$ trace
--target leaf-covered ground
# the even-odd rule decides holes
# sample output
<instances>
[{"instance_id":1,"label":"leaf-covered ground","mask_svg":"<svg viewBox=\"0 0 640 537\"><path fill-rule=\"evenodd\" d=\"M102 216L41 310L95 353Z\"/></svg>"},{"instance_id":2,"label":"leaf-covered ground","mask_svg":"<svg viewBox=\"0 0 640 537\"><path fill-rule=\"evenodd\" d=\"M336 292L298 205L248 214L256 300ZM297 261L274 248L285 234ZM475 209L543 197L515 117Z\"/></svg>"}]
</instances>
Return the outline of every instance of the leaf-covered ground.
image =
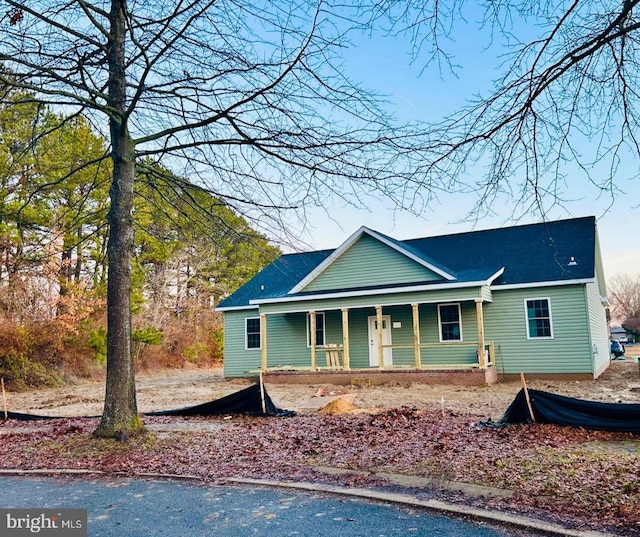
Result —
<instances>
[{"instance_id":1,"label":"leaf-covered ground","mask_svg":"<svg viewBox=\"0 0 640 537\"><path fill-rule=\"evenodd\" d=\"M595 529L628 536L640 536L640 435L599 432L545 425L531 425L496 428L480 425L475 415L403 407L375 412L357 412L334 415L307 413L287 418L145 418L150 434L124 443L93 439L90 432L98 425L95 419L60 419L30 422L0 422L0 435L3 451L0 466L6 469L92 469L133 475L152 472L194 476L206 480L243 477L335 483L351 486L380 488L390 486L377 472L432 478L432 485L406 491L421 497L437 497L454 502L463 502L538 517L582 529ZM513 490L513 496L465 496L444 486L453 481ZM348 470L339 473L322 471L327 467Z\"/></svg>"}]
</instances>

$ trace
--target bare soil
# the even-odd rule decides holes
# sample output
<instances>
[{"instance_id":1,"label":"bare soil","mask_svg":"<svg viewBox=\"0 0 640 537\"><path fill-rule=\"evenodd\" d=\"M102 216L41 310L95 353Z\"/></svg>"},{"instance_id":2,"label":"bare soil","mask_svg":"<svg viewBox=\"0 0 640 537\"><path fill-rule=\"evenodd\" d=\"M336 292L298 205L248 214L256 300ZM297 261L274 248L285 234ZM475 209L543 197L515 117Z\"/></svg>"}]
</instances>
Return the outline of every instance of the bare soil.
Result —
<instances>
[{"instance_id":1,"label":"bare soil","mask_svg":"<svg viewBox=\"0 0 640 537\"><path fill-rule=\"evenodd\" d=\"M406 384L350 387L313 384L267 384L267 390L277 407L303 413L316 411L338 398L344 399L359 409L368 410L408 407L419 409L443 409L476 415L484 419L499 419L522 386L519 381L497 383L491 386L463 387L446 385ZM223 380L221 369L182 369L139 373L137 377L138 408L142 413L183 407L214 400L239 390L251 384L251 380ZM628 347L627 360L614 362L597 380L569 381L527 379L528 387L577 398L608 402L640 403L640 369L631 356L636 350L640 355L640 346ZM11 411L53 416L92 416L101 414L104 400L104 380L82 381L59 388L7 393L7 408Z\"/></svg>"}]
</instances>

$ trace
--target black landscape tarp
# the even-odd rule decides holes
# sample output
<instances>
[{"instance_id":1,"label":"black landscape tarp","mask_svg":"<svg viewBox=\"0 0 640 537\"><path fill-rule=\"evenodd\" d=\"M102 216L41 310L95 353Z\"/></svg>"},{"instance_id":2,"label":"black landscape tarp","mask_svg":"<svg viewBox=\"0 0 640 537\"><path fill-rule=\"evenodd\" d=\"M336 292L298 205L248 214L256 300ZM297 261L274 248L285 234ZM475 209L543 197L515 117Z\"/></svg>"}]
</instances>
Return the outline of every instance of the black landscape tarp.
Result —
<instances>
[{"instance_id":1,"label":"black landscape tarp","mask_svg":"<svg viewBox=\"0 0 640 537\"><path fill-rule=\"evenodd\" d=\"M640 433L640 404L608 403L582 400L537 390L529 389L528 392L534 417L537 423L553 424L597 430L620 432ZM501 423L528 423L532 421L526 399L525 390L521 389L503 416Z\"/></svg>"},{"instance_id":2,"label":"black landscape tarp","mask_svg":"<svg viewBox=\"0 0 640 537\"><path fill-rule=\"evenodd\" d=\"M41 420L54 419L60 419L60 416L46 416L8 411L7 413L7 419L23 421ZM4 411L0 411L0 420L5 417Z\"/></svg>"},{"instance_id":3,"label":"black landscape tarp","mask_svg":"<svg viewBox=\"0 0 640 537\"><path fill-rule=\"evenodd\" d=\"M263 396L261 396L261 389L259 385L255 384L238 392L233 393L220 399L197 405L170 410L146 413L144 415L153 416L205 416L235 414L242 414L256 416L284 416L296 414L295 412L276 408L263 385ZM264 411L262 402L264 397Z\"/></svg>"},{"instance_id":4,"label":"black landscape tarp","mask_svg":"<svg viewBox=\"0 0 640 537\"><path fill-rule=\"evenodd\" d=\"M266 391L266 386L262 388L263 396L259 385L255 384L242 390L216 400L194 406L162 411L144 413L144 415L151 416L210 416L236 414L255 416L267 416L282 417L295 415L295 411L277 409ZM69 416L45 416L13 412L8 412L8 418L16 420L40 420L73 418ZM5 414L0 410L0 420ZM95 418L100 416L82 416ZM264 411L263 408L263 397L264 399Z\"/></svg>"}]
</instances>

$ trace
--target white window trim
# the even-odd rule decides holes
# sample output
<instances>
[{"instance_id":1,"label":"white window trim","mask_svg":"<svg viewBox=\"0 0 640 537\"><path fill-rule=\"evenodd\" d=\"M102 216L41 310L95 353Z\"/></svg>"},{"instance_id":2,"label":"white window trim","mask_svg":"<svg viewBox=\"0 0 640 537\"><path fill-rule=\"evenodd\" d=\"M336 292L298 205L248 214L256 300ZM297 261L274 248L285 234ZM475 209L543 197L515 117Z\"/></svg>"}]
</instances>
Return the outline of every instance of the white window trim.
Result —
<instances>
[{"instance_id":1,"label":"white window trim","mask_svg":"<svg viewBox=\"0 0 640 537\"><path fill-rule=\"evenodd\" d=\"M245 346L245 350L250 351L260 350L262 341L262 335L261 333L262 329L260 317L246 317L245 320L245 328L244 332ZM260 342L258 347L248 347L248 320L258 320L259 324L259 328Z\"/></svg>"},{"instance_id":2,"label":"white window trim","mask_svg":"<svg viewBox=\"0 0 640 537\"><path fill-rule=\"evenodd\" d=\"M443 344L452 343L456 343L463 342L462 318L461 311L460 303L445 303L443 304L438 304L438 321L439 339L440 343L445 343ZM460 335L459 339L455 340L443 340L442 330L441 307L445 307L448 306L457 306L458 310L458 320Z\"/></svg>"},{"instance_id":3,"label":"white window trim","mask_svg":"<svg viewBox=\"0 0 640 537\"><path fill-rule=\"evenodd\" d=\"M549 296L545 297L529 297L524 299L524 309L525 325L527 336L527 340L549 340L554 339L554 335L553 320L551 300ZM529 323L527 302L536 300L546 300L548 304L549 315L550 331L551 336L531 336L529 328Z\"/></svg>"},{"instance_id":4,"label":"white window trim","mask_svg":"<svg viewBox=\"0 0 640 537\"><path fill-rule=\"evenodd\" d=\"M326 318L324 312L316 312L316 318L321 316L323 319L322 331L324 344L322 345L316 345L316 347L323 347L326 342ZM306 336L307 348L311 348L310 327L310 315L308 312L305 319L306 327Z\"/></svg>"}]
</instances>

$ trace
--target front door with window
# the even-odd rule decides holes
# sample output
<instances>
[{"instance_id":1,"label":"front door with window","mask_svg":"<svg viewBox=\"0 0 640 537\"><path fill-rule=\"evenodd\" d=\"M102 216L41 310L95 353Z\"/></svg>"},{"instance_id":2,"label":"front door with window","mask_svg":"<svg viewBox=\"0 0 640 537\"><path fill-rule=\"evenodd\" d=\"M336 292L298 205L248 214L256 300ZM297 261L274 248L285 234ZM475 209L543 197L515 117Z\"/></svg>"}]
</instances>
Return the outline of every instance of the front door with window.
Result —
<instances>
[{"instance_id":1,"label":"front door with window","mask_svg":"<svg viewBox=\"0 0 640 537\"><path fill-rule=\"evenodd\" d=\"M378 324L376 316L370 316L368 320L369 352L369 362L371 367L379 367L378 338L377 332ZM384 366L390 366L393 364L392 355L392 348L383 346L392 345L391 328L391 319L389 315L382 315L382 331L383 353Z\"/></svg>"}]
</instances>

